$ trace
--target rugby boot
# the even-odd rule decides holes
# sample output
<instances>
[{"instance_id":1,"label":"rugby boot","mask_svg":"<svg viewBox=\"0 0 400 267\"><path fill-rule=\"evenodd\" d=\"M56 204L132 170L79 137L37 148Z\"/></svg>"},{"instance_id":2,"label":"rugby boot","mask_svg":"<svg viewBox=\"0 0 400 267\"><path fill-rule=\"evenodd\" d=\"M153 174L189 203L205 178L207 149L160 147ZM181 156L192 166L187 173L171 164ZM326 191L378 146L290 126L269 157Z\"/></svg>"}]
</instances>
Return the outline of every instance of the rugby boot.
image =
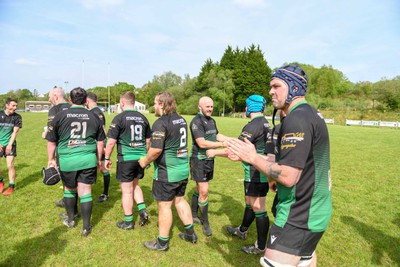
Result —
<instances>
[{"instance_id":1,"label":"rugby boot","mask_svg":"<svg viewBox=\"0 0 400 267\"><path fill-rule=\"evenodd\" d=\"M93 227L92 225L88 225L90 226L86 229L83 229L82 232L82 237L87 237L92 231Z\"/></svg>"},{"instance_id":2,"label":"rugby boot","mask_svg":"<svg viewBox=\"0 0 400 267\"><path fill-rule=\"evenodd\" d=\"M147 225L145 224L149 223L149 217L150 217L146 209L144 209L139 212L140 217L139 221L139 225L142 226Z\"/></svg>"},{"instance_id":3,"label":"rugby boot","mask_svg":"<svg viewBox=\"0 0 400 267\"><path fill-rule=\"evenodd\" d=\"M228 225L227 230L231 235L241 238L239 239L246 239L247 237L247 231L243 232L240 231L240 226L239 226L235 228L231 226L229 226Z\"/></svg>"},{"instance_id":4,"label":"rugby boot","mask_svg":"<svg viewBox=\"0 0 400 267\"><path fill-rule=\"evenodd\" d=\"M202 226L203 230L203 233L207 236L211 236L212 234L212 232L208 221L204 221Z\"/></svg>"},{"instance_id":5,"label":"rugby boot","mask_svg":"<svg viewBox=\"0 0 400 267\"><path fill-rule=\"evenodd\" d=\"M198 238L197 237L196 233L194 233L190 235L186 233L179 233L179 237L185 240L185 241L190 242L194 244L196 243Z\"/></svg>"},{"instance_id":6,"label":"rugby boot","mask_svg":"<svg viewBox=\"0 0 400 267\"><path fill-rule=\"evenodd\" d=\"M16 188L10 187L4 192L3 193L4 196L9 196L15 189Z\"/></svg>"},{"instance_id":7,"label":"rugby boot","mask_svg":"<svg viewBox=\"0 0 400 267\"><path fill-rule=\"evenodd\" d=\"M122 229L125 230L132 230L134 229L134 225L133 221L129 222L123 221L119 221L121 222L117 222L116 225L117 227Z\"/></svg>"},{"instance_id":8,"label":"rugby boot","mask_svg":"<svg viewBox=\"0 0 400 267\"><path fill-rule=\"evenodd\" d=\"M163 251L167 251L169 248L168 242L163 246L160 244L158 238L155 239L157 240L152 241L148 241L144 242L144 246L149 249L152 250Z\"/></svg>"}]
</instances>

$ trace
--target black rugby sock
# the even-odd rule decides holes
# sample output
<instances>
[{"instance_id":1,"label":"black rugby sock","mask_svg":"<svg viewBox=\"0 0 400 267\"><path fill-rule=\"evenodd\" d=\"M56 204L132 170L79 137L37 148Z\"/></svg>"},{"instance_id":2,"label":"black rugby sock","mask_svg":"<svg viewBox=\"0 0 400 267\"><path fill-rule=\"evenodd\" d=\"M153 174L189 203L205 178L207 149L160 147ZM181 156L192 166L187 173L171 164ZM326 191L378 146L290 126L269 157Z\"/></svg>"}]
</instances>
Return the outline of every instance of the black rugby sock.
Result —
<instances>
[{"instance_id":1,"label":"black rugby sock","mask_svg":"<svg viewBox=\"0 0 400 267\"><path fill-rule=\"evenodd\" d=\"M110 174L111 173L107 172L103 174L104 182L104 189L103 194L108 195L110 183Z\"/></svg>"},{"instance_id":2,"label":"black rugby sock","mask_svg":"<svg viewBox=\"0 0 400 267\"><path fill-rule=\"evenodd\" d=\"M247 231L250 226L254 220L255 218L255 214L253 210L249 204L246 204L246 206L243 217L242 223L240 227L240 231L243 232Z\"/></svg>"},{"instance_id":3,"label":"black rugby sock","mask_svg":"<svg viewBox=\"0 0 400 267\"><path fill-rule=\"evenodd\" d=\"M81 196L80 201L80 205L82 216L83 225L83 229L88 229L90 226L90 222L92 211L93 202L92 200L92 196L91 194L87 194L83 196Z\"/></svg>"},{"instance_id":4,"label":"black rugby sock","mask_svg":"<svg viewBox=\"0 0 400 267\"><path fill-rule=\"evenodd\" d=\"M195 190L192 196L191 206L192 214L193 217L197 217L198 207L199 209L198 203L198 199L199 195Z\"/></svg>"},{"instance_id":5,"label":"black rugby sock","mask_svg":"<svg viewBox=\"0 0 400 267\"><path fill-rule=\"evenodd\" d=\"M74 218L75 211L76 201L77 192L72 190L64 190L64 196L63 200L64 202L64 206L66 210L68 217L68 221L70 222L75 219Z\"/></svg>"},{"instance_id":6,"label":"black rugby sock","mask_svg":"<svg viewBox=\"0 0 400 267\"><path fill-rule=\"evenodd\" d=\"M203 221L208 222L208 209L209 205L208 204L208 200L204 201L206 202L199 202L200 213L201 211Z\"/></svg>"},{"instance_id":7,"label":"black rugby sock","mask_svg":"<svg viewBox=\"0 0 400 267\"><path fill-rule=\"evenodd\" d=\"M269 219L267 214L264 210L264 212L256 212L255 214L256 218L257 236L257 244L259 249L264 250L266 245L267 238L270 222L269 224Z\"/></svg>"}]
</instances>

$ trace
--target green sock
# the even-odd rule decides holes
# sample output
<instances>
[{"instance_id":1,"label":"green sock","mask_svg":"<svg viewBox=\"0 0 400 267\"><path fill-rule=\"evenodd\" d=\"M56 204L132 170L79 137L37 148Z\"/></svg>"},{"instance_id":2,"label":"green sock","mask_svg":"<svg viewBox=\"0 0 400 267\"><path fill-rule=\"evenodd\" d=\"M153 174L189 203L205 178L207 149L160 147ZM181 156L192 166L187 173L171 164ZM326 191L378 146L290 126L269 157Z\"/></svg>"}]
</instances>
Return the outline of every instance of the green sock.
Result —
<instances>
[{"instance_id":1,"label":"green sock","mask_svg":"<svg viewBox=\"0 0 400 267\"><path fill-rule=\"evenodd\" d=\"M129 215L125 215L124 217L124 221L127 222L132 222L134 218L133 214Z\"/></svg>"},{"instance_id":2,"label":"green sock","mask_svg":"<svg viewBox=\"0 0 400 267\"><path fill-rule=\"evenodd\" d=\"M160 244L160 245L165 246L167 243L168 245L169 240L169 236L167 237L161 237L159 234L158 236L158 240Z\"/></svg>"},{"instance_id":3,"label":"green sock","mask_svg":"<svg viewBox=\"0 0 400 267\"><path fill-rule=\"evenodd\" d=\"M142 203L138 203L137 205L138 211L140 211L144 209L146 209L146 205L143 201Z\"/></svg>"}]
</instances>

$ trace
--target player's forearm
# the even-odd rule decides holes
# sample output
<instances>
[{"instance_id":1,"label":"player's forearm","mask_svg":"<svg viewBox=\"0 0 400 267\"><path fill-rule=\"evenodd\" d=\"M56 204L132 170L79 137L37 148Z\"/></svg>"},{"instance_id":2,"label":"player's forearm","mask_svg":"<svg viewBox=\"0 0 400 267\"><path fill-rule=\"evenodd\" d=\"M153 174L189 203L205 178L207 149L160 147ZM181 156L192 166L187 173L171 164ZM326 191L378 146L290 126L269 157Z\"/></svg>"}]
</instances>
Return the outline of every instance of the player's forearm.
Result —
<instances>
[{"instance_id":1,"label":"player's forearm","mask_svg":"<svg viewBox=\"0 0 400 267\"><path fill-rule=\"evenodd\" d=\"M224 142L220 141L212 141L206 140L202 138L199 140L200 139L196 139L196 142L199 147L203 149L209 149L224 148L225 146Z\"/></svg>"},{"instance_id":2,"label":"player's forearm","mask_svg":"<svg viewBox=\"0 0 400 267\"><path fill-rule=\"evenodd\" d=\"M12 145L16 139L17 136L20 128L18 127L14 127L14 129L9 141L9 145Z\"/></svg>"},{"instance_id":3,"label":"player's forearm","mask_svg":"<svg viewBox=\"0 0 400 267\"><path fill-rule=\"evenodd\" d=\"M101 161L102 156L104 147L104 142L102 139L101 141L97 141L97 157L98 161Z\"/></svg>"},{"instance_id":4,"label":"player's forearm","mask_svg":"<svg viewBox=\"0 0 400 267\"><path fill-rule=\"evenodd\" d=\"M146 156L143 158L141 160L144 166L146 166L148 165L155 160L161 155L162 151L162 149L150 148Z\"/></svg>"},{"instance_id":5,"label":"player's forearm","mask_svg":"<svg viewBox=\"0 0 400 267\"><path fill-rule=\"evenodd\" d=\"M56 143L54 142L50 142L49 140L47 147L48 157L48 161L50 161L54 160L54 156L56 147Z\"/></svg>"},{"instance_id":6,"label":"player's forearm","mask_svg":"<svg viewBox=\"0 0 400 267\"><path fill-rule=\"evenodd\" d=\"M295 185L298 181L300 177L301 173L301 169L296 168L279 164L274 162L268 161L261 155L259 154L251 160L250 163L252 165L258 170L266 175L269 179L277 182L287 187L291 187Z\"/></svg>"},{"instance_id":7,"label":"player's forearm","mask_svg":"<svg viewBox=\"0 0 400 267\"><path fill-rule=\"evenodd\" d=\"M116 144L116 140L115 139L109 138L107 142L106 148L105 151L105 157L106 159L110 159L110 157L114 148L115 144Z\"/></svg>"}]
</instances>

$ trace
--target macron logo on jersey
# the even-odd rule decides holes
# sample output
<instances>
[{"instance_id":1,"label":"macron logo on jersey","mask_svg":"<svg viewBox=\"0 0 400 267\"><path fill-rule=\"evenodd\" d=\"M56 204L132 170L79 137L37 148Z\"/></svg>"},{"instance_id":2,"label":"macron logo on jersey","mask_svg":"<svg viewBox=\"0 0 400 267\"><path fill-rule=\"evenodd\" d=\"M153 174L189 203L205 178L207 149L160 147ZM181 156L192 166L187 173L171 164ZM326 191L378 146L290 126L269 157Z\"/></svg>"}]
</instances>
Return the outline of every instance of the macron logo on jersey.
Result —
<instances>
[{"instance_id":1,"label":"macron logo on jersey","mask_svg":"<svg viewBox=\"0 0 400 267\"><path fill-rule=\"evenodd\" d=\"M69 114L71 113L67 114L67 118L87 118L90 116L87 114Z\"/></svg>"}]
</instances>

